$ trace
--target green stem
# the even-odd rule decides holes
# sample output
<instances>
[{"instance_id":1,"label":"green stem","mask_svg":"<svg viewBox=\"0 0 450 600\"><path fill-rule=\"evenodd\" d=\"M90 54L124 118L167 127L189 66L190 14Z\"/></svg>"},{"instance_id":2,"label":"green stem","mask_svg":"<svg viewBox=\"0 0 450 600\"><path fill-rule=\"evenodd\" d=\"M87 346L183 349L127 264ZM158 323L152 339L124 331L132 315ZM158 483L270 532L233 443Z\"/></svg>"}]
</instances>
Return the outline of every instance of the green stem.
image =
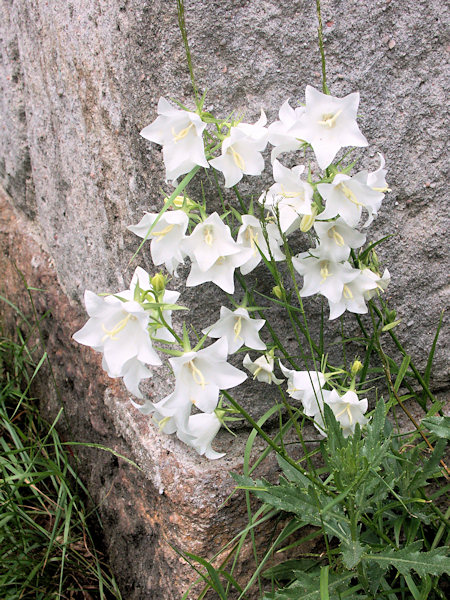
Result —
<instances>
[{"instance_id":1,"label":"green stem","mask_svg":"<svg viewBox=\"0 0 450 600\"><path fill-rule=\"evenodd\" d=\"M196 85L193 68L192 61L187 35L184 12L184 0L177 0L178 23L183 42L185 48L185 52L188 65L191 82L193 88L196 104L198 109L201 110L197 85Z\"/></svg>"},{"instance_id":2,"label":"green stem","mask_svg":"<svg viewBox=\"0 0 450 600\"><path fill-rule=\"evenodd\" d=\"M323 93L330 95L329 89L328 89L326 81L326 62L324 49L323 38L323 29L322 24L321 9L320 0L316 0L316 8L318 20L318 39L320 52L321 56L322 78L322 85Z\"/></svg>"}]
</instances>

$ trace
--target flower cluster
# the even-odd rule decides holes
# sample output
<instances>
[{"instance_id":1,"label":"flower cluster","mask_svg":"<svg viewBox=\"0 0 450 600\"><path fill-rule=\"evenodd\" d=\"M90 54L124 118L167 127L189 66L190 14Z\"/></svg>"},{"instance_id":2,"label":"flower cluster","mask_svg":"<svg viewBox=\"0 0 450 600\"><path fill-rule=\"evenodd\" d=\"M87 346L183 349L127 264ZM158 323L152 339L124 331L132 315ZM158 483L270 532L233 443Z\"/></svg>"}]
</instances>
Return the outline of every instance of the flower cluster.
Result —
<instances>
[{"instance_id":1,"label":"flower cluster","mask_svg":"<svg viewBox=\"0 0 450 600\"><path fill-rule=\"evenodd\" d=\"M212 282L228 294L234 294L236 268L243 277L263 263L278 273L276 263L287 262L303 280L299 297L321 294L328 300L331 320L347 311L359 314L367 313L367 301L387 287L390 277L387 269L382 276L370 248L363 250L367 229L377 215L388 188L384 160L380 154L380 167L372 172L364 170L352 175L341 159L332 163L342 148L368 146L356 122L359 96L358 92L339 99L307 86L304 106L293 109L287 100L279 110L279 120L268 126L264 110L255 124L217 119L198 105L195 112L175 107L161 97L156 120L140 132L144 138L161 146L167 179L184 192L170 195L160 213L145 213L140 222L127 228L149 244L152 261L176 278L178 267L188 259L191 267L185 286L192 287ZM230 354L249 349L265 353L254 359L246 352L242 365L257 381L280 386L285 382L273 372L278 364L287 381L287 395L301 403L303 411L324 434L323 407L328 404L347 436L354 431L356 423L366 424L367 399L359 400L353 386L341 395L333 388L332 377L321 372L288 369L276 359L277 341L274 336L269 346L259 337L266 320L252 317L247 295L240 306L221 308L219 321L202 330L204 335L192 349L185 325L181 335L172 327L171 312L184 308L176 304L180 294L166 289L166 279L161 274L152 278L138 267L128 290L114 295L98 296L87 290L85 298L89 321L73 338L103 353L103 365L110 377L123 377L127 389L140 399L139 381L152 375L149 366L162 365L159 350L172 356L167 360L175 378L174 391L160 401L135 405L165 432L173 435L211 459L221 456L212 449L211 442L231 410L222 405L221 391L240 385L248 376L227 361ZM200 166L222 172L226 189L236 186L244 175L260 176L266 166L263 153L269 143L273 146L271 157L274 184L260 193L258 201L243 209L244 203L223 214L208 213L205 202L195 202L183 190ZM313 243L307 252L293 252L290 245L300 231ZM286 152L301 152L302 159L285 166L280 159ZM280 278L275 278L276 297L283 298ZM191 174L178 185L178 177ZM317 167L324 172L314 179ZM207 345L208 337L216 340Z\"/></svg>"}]
</instances>

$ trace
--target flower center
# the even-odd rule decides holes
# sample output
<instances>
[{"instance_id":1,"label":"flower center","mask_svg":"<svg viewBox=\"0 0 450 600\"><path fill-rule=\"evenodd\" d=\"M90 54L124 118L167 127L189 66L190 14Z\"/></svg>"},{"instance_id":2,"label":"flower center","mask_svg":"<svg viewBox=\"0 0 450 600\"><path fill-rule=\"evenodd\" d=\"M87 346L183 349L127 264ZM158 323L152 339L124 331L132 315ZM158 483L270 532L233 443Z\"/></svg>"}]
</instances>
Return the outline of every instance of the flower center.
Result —
<instances>
[{"instance_id":1,"label":"flower center","mask_svg":"<svg viewBox=\"0 0 450 600\"><path fill-rule=\"evenodd\" d=\"M362 206L362 205L357 199L353 191L346 185L342 182L336 186L339 191L344 194L345 197L353 203L358 206Z\"/></svg>"},{"instance_id":2,"label":"flower center","mask_svg":"<svg viewBox=\"0 0 450 600\"><path fill-rule=\"evenodd\" d=\"M304 200L304 189L300 189L299 191L295 192L290 192L286 191L283 185L281 183L281 189L283 197L288 198L297 198L297 197L303 200Z\"/></svg>"},{"instance_id":3,"label":"flower center","mask_svg":"<svg viewBox=\"0 0 450 600\"><path fill-rule=\"evenodd\" d=\"M180 141L182 139L187 136L190 130L194 125L195 124L191 123L188 126L176 133L174 127L172 127L171 131L173 138L174 142Z\"/></svg>"},{"instance_id":4,"label":"flower center","mask_svg":"<svg viewBox=\"0 0 450 600\"><path fill-rule=\"evenodd\" d=\"M328 230L328 237L333 238L335 242L338 246L342 247L345 245L345 241L342 235L337 232L334 226Z\"/></svg>"},{"instance_id":5,"label":"flower center","mask_svg":"<svg viewBox=\"0 0 450 600\"><path fill-rule=\"evenodd\" d=\"M347 285L344 284L343 289L343 294L346 299L351 299L354 297L350 289Z\"/></svg>"},{"instance_id":6,"label":"flower center","mask_svg":"<svg viewBox=\"0 0 450 600\"><path fill-rule=\"evenodd\" d=\"M125 328L127 324L130 320L136 320L136 317L135 317L129 313L121 320L110 330L106 329L105 325L102 322L102 330L106 333L102 338L102 343L108 338L113 340L117 340L117 334Z\"/></svg>"},{"instance_id":7,"label":"flower center","mask_svg":"<svg viewBox=\"0 0 450 600\"><path fill-rule=\"evenodd\" d=\"M336 415L336 418L338 418L344 414L345 413L349 414L348 415L349 420L350 424L350 426L353 422L352 414L350 409L350 405L351 404L347 403L343 410Z\"/></svg>"},{"instance_id":8,"label":"flower center","mask_svg":"<svg viewBox=\"0 0 450 600\"><path fill-rule=\"evenodd\" d=\"M192 374L192 377L194 381L197 385L199 385L204 389L206 382L203 374L197 366L195 365L193 360L192 360L187 363L187 365Z\"/></svg>"},{"instance_id":9,"label":"flower center","mask_svg":"<svg viewBox=\"0 0 450 600\"><path fill-rule=\"evenodd\" d=\"M174 224L170 224L166 226L166 227L159 231L155 231L151 233L151 235L157 237L157 241L159 241L166 235L174 228Z\"/></svg>"},{"instance_id":10,"label":"flower center","mask_svg":"<svg viewBox=\"0 0 450 600\"><path fill-rule=\"evenodd\" d=\"M322 120L317 123L325 127L332 128L335 126L338 116L342 113L342 109L338 110L335 114L331 113L323 114L322 116Z\"/></svg>"},{"instance_id":11,"label":"flower center","mask_svg":"<svg viewBox=\"0 0 450 600\"><path fill-rule=\"evenodd\" d=\"M210 226L206 226L205 225L203 235L204 233L204 239L205 243L209 246L212 246L214 239L213 232L213 228Z\"/></svg>"},{"instance_id":12,"label":"flower center","mask_svg":"<svg viewBox=\"0 0 450 600\"><path fill-rule=\"evenodd\" d=\"M250 226L246 228L245 237L250 243L250 246L253 250L253 256L257 256L257 246L256 246L258 242L258 232L255 232L253 228Z\"/></svg>"},{"instance_id":13,"label":"flower center","mask_svg":"<svg viewBox=\"0 0 450 600\"><path fill-rule=\"evenodd\" d=\"M227 151L230 155L231 154L236 165L240 170L244 171L245 169L245 162L242 156L231 146L230 146Z\"/></svg>"},{"instance_id":14,"label":"flower center","mask_svg":"<svg viewBox=\"0 0 450 600\"><path fill-rule=\"evenodd\" d=\"M242 339L240 336L240 335L242 328L242 318L243 317L239 316L234 325L234 326L233 330L235 335L234 337L235 341L237 339Z\"/></svg>"},{"instance_id":15,"label":"flower center","mask_svg":"<svg viewBox=\"0 0 450 600\"><path fill-rule=\"evenodd\" d=\"M320 262L321 269L320 267L320 274L322 278L321 284L322 283L330 276L330 274L328 270L329 261L327 260Z\"/></svg>"}]
</instances>

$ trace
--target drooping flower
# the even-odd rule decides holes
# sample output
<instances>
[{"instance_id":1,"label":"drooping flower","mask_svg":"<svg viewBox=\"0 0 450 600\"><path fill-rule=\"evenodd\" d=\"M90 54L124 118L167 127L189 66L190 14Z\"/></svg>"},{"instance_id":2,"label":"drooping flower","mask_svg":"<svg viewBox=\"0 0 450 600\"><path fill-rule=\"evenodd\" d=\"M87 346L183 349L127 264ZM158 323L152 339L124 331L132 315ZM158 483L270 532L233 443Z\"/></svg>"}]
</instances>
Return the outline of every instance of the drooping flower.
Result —
<instances>
[{"instance_id":1,"label":"drooping flower","mask_svg":"<svg viewBox=\"0 0 450 600\"><path fill-rule=\"evenodd\" d=\"M199 455L204 455L209 459L218 459L224 456L226 453L218 453L212 449L212 442L220 429L221 423L215 412L210 413L201 413L190 416L185 430L179 429L177 432L177 437L189 446L195 449Z\"/></svg>"},{"instance_id":2,"label":"drooping flower","mask_svg":"<svg viewBox=\"0 0 450 600\"><path fill-rule=\"evenodd\" d=\"M198 165L207 168L209 167L204 151L203 132L206 126L198 114L191 112L174 108L166 99L160 98L158 105L158 117L153 123L143 129L140 133L143 137L162 146L164 163L166 168L166 181L174 181L181 175L189 172L194 166Z\"/></svg>"},{"instance_id":3,"label":"drooping flower","mask_svg":"<svg viewBox=\"0 0 450 600\"><path fill-rule=\"evenodd\" d=\"M264 160L261 153L265 148L267 144L267 129L264 127L267 121L265 114L261 110L261 118L253 125L242 123L230 129L229 136L225 138L222 144L221 156L210 160L210 164L216 169L222 172L225 178L225 187L231 187L240 181L244 174L257 176L261 174L264 169Z\"/></svg>"},{"instance_id":4,"label":"drooping flower","mask_svg":"<svg viewBox=\"0 0 450 600\"><path fill-rule=\"evenodd\" d=\"M315 154L320 168L325 169L330 165L337 153L342 147L353 146L359 147L368 145L367 140L361 132L356 122L357 111L359 103L359 92L352 93L342 98L324 94L308 85L305 92L306 103L305 110L298 124L291 132L298 138L304 140L311 145Z\"/></svg>"},{"instance_id":5,"label":"drooping flower","mask_svg":"<svg viewBox=\"0 0 450 600\"><path fill-rule=\"evenodd\" d=\"M135 357L130 359L124 363L119 373L110 371L103 355L102 366L110 378L123 377L123 382L129 392L138 398L142 399L143 396L139 388L139 385L142 380L152 377L152 372L139 360Z\"/></svg>"},{"instance_id":6,"label":"drooping flower","mask_svg":"<svg viewBox=\"0 0 450 600\"><path fill-rule=\"evenodd\" d=\"M314 228L319 238L320 244L320 256L336 262L345 261L349 257L351 248L359 248L365 243L366 235L361 233L348 225L341 217L336 220L329 222L315 221Z\"/></svg>"},{"instance_id":7,"label":"drooping flower","mask_svg":"<svg viewBox=\"0 0 450 600\"><path fill-rule=\"evenodd\" d=\"M177 268L184 260L185 255L182 249L182 245L189 220L185 212L181 210L177 210L171 211L167 210L158 220L155 226L151 229L159 215L156 213L146 213L138 224L126 227L141 238L151 240L150 249L153 263L157 266L164 264L169 273L173 274Z\"/></svg>"},{"instance_id":8,"label":"drooping flower","mask_svg":"<svg viewBox=\"0 0 450 600\"><path fill-rule=\"evenodd\" d=\"M376 273L369 269L363 269L363 273L368 277L376 284L375 288L368 290L364 293L366 299L371 299L378 291L383 292L386 290L390 282L391 278L389 271L385 269L382 277L379 273Z\"/></svg>"},{"instance_id":9,"label":"drooping flower","mask_svg":"<svg viewBox=\"0 0 450 600\"><path fill-rule=\"evenodd\" d=\"M272 163L282 153L292 151L299 149L301 143L297 138L295 132L295 128L304 112L304 107L298 107L294 109L289 105L289 100L285 100L279 111L279 120L268 126L268 139L269 143L275 146L271 154Z\"/></svg>"},{"instance_id":10,"label":"drooping flower","mask_svg":"<svg viewBox=\"0 0 450 600\"><path fill-rule=\"evenodd\" d=\"M186 287L193 287L208 282L214 283L227 293L234 294L234 273L236 269L248 261L251 254L250 249L242 248L239 254L224 256L220 256L212 266L205 271L201 270L197 263L193 262L191 266L191 270L186 282Z\"/></svg>"},{"instance_id":11,"label":"drooping flower","mask_svg":"<svg viewBox=\"0 0 450 600\"><path fill-rule=\"evenodd\" d=\"M271 186L269 190L259 198L259 202L263 203L265 207L269 207L275 216L279 216L280 226L283 233L289 234L301 225L300 224L303 215L312 215L312 209L313 187L307 182L302 180L301 176L304 171L305 167L301 165L296 166L291 169L286 168L276 159L273 165L273 172L275 184Z\"/></svg>"},{"instance_id":12,"label":"drooping flower","mask_svg":"<svg viewBox=\"0 0 450 600\"><path fill-rule=\"evenodd\" d=\"M248 347L258 350L262 350L267 347L260 338L258 333L265 323L265 319L252 319L246 309L241 307L233 311L223 306L220 308L220 319L210 327L204 329L203 333L213 338L226 338L228 343L228 353L232 354L245 344Z\"/></svg>"},{"instance_id":13,"label":"drooping flower","mask_svg":"<svg viewBox=\"0 0 450 600\"><path fill-rule=\"evenodd\" d=\"M285 258L280 248L282 241L278 228L274 223L267 223L266 228L266 232L269 244L267 242L261 224L257 218L252 215L242 215L242 224L239 230L237 238L237 243L242 247L251 249L252 253L248 260L239 268L243 275L250 273L262 260L261 253L269 262L272 257L276 262Z\"/></svg>"},{"instance_id":14,"label":"drooping flower","mask_svg":"<svg viewBox=\"0 0 450 600\"><path fill-rule=\"evenodd\" d=\"M319 221L332 218L338 215L351 227L357 226L361 216L362 208L366 209L369 215L368 219L364 225L366 227L370 224L381 205L384 194L376 191L367 185L364 180L367 177L362 172L353 177L340 173L336 175L331 183L326 183L318 184L317 188L320 194L326 201L326 205L325 209L318 217Z\"/></svg>"},{"instance_id":15,"label":"drooping flower","mask_svg":"<svg viewBox=\"0 0 450 600\"><path fill-rule=\"evenodd\" d=\"M251 360L249 354L246 354L243 360L243 365L247 370L253 374L253 379L270 384L273 382L277 385L281 384L285 380L277 378L274 374L274 356L270 353L265 353L254 361Z\"/></svg>"},{"instance_id":16,"label":"drooping flower","mask_svg":"<svg viewBox=\"0 0 450 600\"><path fill-rule=\"evenodd\" d=\"M328 392L322 389L326 382L326 378L323 373L314 371L299 371L286 368L280 361L280 367L283 373L288 379L288 387L287 391L289 396L302 402L304 413L308 416L313 416L322 410L324 395Z\"/></svg>"},{"instance_id":17,"label":"drooping flower","mask_svg":"<svg viewBox=\"0 0 450 600\"><path fill-rule=\"evenodd\" d=\"M330 394L326 397L326 402L333 412L336 419L342 427L344 438L354 433L357 422L362 427L369 421L364 415L368 407L368 402L366 398L359 401L357 394L353 391L348 391L341 397L336 390L332 390ZM315 420L322 432L324 425L323 419L321 414L315 414Z\"/></svg>"}]
</instances>

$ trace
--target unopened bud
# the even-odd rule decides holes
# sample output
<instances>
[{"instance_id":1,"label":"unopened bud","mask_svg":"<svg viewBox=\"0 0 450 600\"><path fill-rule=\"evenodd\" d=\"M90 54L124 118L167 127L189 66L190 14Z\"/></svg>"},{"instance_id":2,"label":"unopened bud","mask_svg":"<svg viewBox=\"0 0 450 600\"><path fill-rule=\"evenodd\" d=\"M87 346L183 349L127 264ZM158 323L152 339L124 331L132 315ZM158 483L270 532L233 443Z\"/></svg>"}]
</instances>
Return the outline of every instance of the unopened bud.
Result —
<instances>
[{"instance_id":1,"label":"unopened bud","mask_svg":"<svg viewBox=\"0 0 450 600\"><path fill-rule=\"evenodd\" d=\"M282 300L284 296L284 293L281 287L277 285L272 288L272 292L278 299Z\"/></svg>"},{"instance_id":2,"label":"unopened bud","mask_svg":"<svg viewBox=\"0 0 450 600\"><path fill-rule=\"evenodd\" d=\"M316 215L317 217L317 207L314 206L312 209L312 213L309 215L304 215L301 220L300 226L300 230L305 233L309 231L313 225L315 221Z\"/></svg>"},{"instance_id":3,"label":"unopened bud","mask_svg":"<svg viewBox=\"0 0 450 600\"><path fill-rule=\"evenodd\" d=\"M192 209L192 208L196 207L196 203L193 201L187 196L179 195L174 198L172 202L173 206L180 209L180 208L184 208L188 210ZM164 198L164 203L167 203L169 200L168 196Z\"/></svg>"},{"instance_id":4,"label":"unopened bud","mask_svg":"<svg viewBox=\"0 0 450 600\"><path fill-rule=\"evenodd\" d=\"M156 273L150 280L150 282L155 292L160 292L164 290L166 285L166 280L165 276L161 273Z\"/></svg>"},{"instance_id":5,"label":"unopened bud","mask_svg":"<svg viewBox=\"0 0 450 600\"><path fill-rule=\"evenodd\" d=\"M353 377L363 368L363 364L358 360L355 360L351 368L351 374Z\"/></svg>"}]
</instances>

